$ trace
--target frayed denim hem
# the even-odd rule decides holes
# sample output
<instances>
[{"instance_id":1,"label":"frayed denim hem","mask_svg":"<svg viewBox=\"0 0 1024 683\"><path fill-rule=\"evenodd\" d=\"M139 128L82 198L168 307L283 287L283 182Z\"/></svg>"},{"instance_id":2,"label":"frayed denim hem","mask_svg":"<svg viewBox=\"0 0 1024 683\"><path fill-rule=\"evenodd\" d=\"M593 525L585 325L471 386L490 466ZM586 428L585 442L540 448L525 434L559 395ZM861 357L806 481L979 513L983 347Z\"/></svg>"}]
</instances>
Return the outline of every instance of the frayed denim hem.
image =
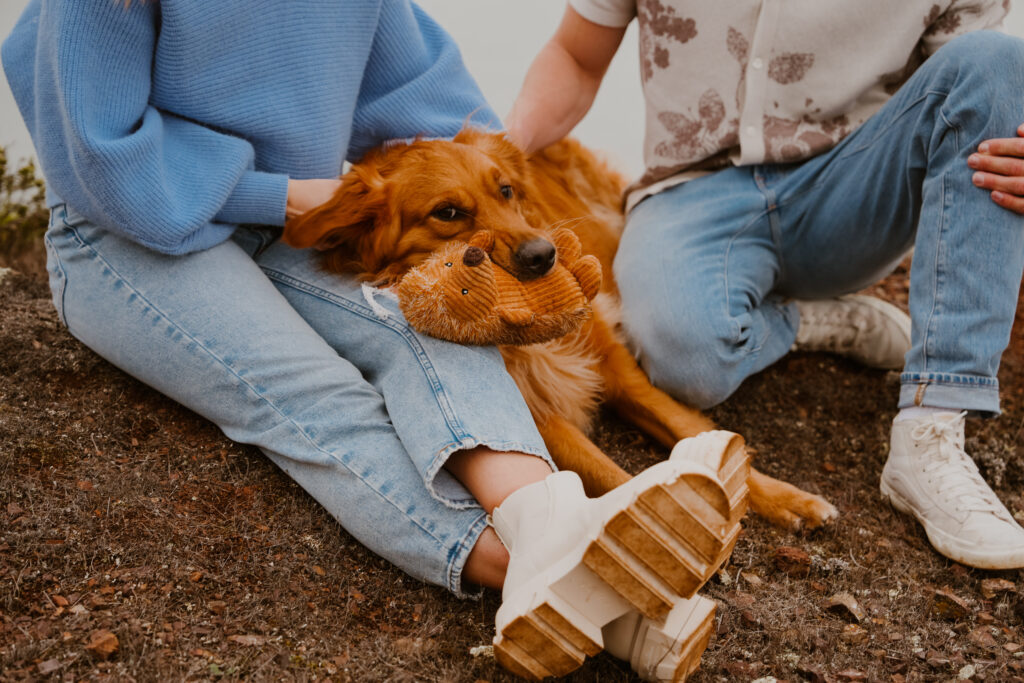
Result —
<instances>
[{"instance_id":1,"label":"frayed denim hem","mask_svg":"<svg viewBox=\"0 0 1024 683\"><path fill-rule=\"evenodd\" d=\"M488 526L487 517L482 511L480 515L460 542L452 548L447 571L447 587L452 594L461 599L479 600L483 593L483 588L477 587L473 592L465 592L462 585L462 573L469 556L482 534Z\"/></svg>"},{"instance_id":2,"label":"frayed denim hem","mask_svg":"<svg viewBox=\"0 0 1024 683\"><path fill-rule=\"evenodd\" d=\"M428 468L425 477L425 485L430 495L436 500L453 509L466 509L479 507L479 503L453 478L445 475L439 483L438 479L447 460L453 453L482 446L497 452L517 452L541 458L553 471L557 471L557 467L545 449L518 441L502 441L490 439L478 439L466 437L457 442L450 443L441 448ZM460 492L466 495L456 496Z\"/></svg>"}]
</instances>

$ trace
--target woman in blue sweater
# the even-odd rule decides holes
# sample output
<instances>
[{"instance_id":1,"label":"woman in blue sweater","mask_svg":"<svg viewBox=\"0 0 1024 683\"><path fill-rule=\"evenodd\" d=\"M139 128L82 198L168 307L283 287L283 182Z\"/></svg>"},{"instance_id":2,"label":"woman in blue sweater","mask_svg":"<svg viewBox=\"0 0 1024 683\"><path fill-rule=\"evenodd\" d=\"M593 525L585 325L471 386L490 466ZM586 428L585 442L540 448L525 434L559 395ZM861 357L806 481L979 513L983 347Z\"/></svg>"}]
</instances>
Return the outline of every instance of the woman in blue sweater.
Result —
<instances>
[{"instance_id":1,"label":"woman in blue sweater","mask_svg":"<svg viewBox=\"0 0 1024 683\"><path fill-rule=\"evenodd\" d=\"M118 367L216 423L233 440L256 445L364 544L414 576L462 595L469 584L503 588L510 620L531 610L531 601L579 564L580 538L602 532L604 520L631 505L629 496L680 475L679 459L659 465L624 495L589 501L572 473L555 473L528 409L494 348L465 348L414 334L398 314L381 319L363 298L357 283L318 270L315 254L288 248L275 239L284 221L328 199L336 189L342 165L387 139L452 135L471 117L478 126L498 123L465 70L450 37L408 0L224 0L32 1L2 49L3 65L45 173L52 216L46 242L51 289L60 319L77 338ZM604 604L597 628L618 614L620 637L632 645L637 613L614 602L613 588L591 576L594 585L567 598L569 609L585 612L589 600ZM661 640L676 648L689 637L686 629ZM554 645L546 641L537 646L541 658ZM492 511L502 539L487 522Z\"/></svg>"}]
</instances>

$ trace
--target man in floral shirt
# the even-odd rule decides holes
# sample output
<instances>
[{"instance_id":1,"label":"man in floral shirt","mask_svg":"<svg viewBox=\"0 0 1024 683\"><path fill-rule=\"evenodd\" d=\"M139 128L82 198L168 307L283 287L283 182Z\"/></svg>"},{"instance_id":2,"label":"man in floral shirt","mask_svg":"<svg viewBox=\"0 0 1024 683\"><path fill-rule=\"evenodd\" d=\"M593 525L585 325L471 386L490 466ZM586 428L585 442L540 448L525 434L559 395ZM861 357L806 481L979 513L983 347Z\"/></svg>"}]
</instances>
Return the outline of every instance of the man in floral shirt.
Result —
<instances>
[{"instance_id":1,"label":"man in floral shirt","mask_svg":"<svg viewBox=\"0 0 1024 683\"><path fill-rule=\"evenodd\" d=\"M646 108L645 172L626 192L627 224L615 266L624 306L624 322L653 381L692 406L709 407L726 399L745 378L773 363L793 348L843 353L874 367L902 369L900 396L880 490L894 506L918 518L938 552L970 566L995 569L1024 567L1024 532L981 477L964 447L964 417L999 414L998 366L1014 320L1024 261L1024 43L996 31L1010 7L1003 0L872 0L815 2L680 0L570 0L561 26L535 60L507 122L512 138L531 151L566 135L587 111L628 23L639 23L641 68ZM914 247L909 316L879 299L850 294L886 275Z\"/></svg>"}]
</instances>

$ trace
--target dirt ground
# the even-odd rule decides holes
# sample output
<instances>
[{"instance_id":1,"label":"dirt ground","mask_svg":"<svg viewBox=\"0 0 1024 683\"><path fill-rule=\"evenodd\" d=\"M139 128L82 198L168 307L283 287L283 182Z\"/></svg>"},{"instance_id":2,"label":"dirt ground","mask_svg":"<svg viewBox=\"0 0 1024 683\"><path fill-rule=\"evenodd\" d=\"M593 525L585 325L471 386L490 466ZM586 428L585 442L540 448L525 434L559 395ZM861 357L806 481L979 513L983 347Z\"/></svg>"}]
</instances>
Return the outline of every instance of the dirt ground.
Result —
<instances>
[{"instance_id":1,"label":"dirt ground","mask_svg":"<svg viewBox=\"0 0 1024 683\"><path fill-rule=\"evenodd\" d=\"M510 681L488 653L498 595L465 602L408 577L364 549L255 449L231 443L207 422L119 372L87 350L58 325L42 275L10 275L0 283L0 680L193 680ZM731 561L703 592L718 602L717 632L693 681L873 681L1024 680L1024 585L1018 572L982 572L955 565L932 552L918 526L885 506L877 490L897 388L898 374L867 370L833 357L797 354L751 380L712 416L756 445L761 469L828 497L842 512L837 523L813 533L791 534L749 517ZM1022 439L1024 429L1024 327L1020 324L1000 373L1005 414L997 420L968 422L969 448L1012 511L1024 518ZM598 444L632 471L654 463L667 454L638 432L605 414L596 433ZM628 666L602 653L569 678L575 681L631 681ZM877 290L897 302L905 298L905 273L898 273Z\"/></svg>"}]
</instances>

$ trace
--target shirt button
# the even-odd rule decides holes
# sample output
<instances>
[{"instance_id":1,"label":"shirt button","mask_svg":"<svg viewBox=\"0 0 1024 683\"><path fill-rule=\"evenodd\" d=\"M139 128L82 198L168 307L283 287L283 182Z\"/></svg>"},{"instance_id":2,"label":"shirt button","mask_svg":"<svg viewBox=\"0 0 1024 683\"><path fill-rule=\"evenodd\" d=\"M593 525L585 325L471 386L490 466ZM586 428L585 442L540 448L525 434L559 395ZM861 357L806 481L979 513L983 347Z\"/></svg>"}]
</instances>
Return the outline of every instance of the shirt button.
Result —
<instances>
[{"instance_id":1,"label":"shirt button","mask_svg":"<svg viewBox=\"0 0 1024 683\"><path fill-rule=\"evenodd\" d=\"M760 58L756 58L751 62L751 66L755 69L761 69L763 66L763 60Z\"/></svg>"},{"instance_id":2,"label":"shirt button","mask_svg":"<svg viewBox=\"0 0 1024 683\"><path fill-rule=\"evenodd\" d=\"M747 135L752 137L756 135L756 130L755 126L751 125L746 128L746 131Z\"/></svg>"}]
</instances>

